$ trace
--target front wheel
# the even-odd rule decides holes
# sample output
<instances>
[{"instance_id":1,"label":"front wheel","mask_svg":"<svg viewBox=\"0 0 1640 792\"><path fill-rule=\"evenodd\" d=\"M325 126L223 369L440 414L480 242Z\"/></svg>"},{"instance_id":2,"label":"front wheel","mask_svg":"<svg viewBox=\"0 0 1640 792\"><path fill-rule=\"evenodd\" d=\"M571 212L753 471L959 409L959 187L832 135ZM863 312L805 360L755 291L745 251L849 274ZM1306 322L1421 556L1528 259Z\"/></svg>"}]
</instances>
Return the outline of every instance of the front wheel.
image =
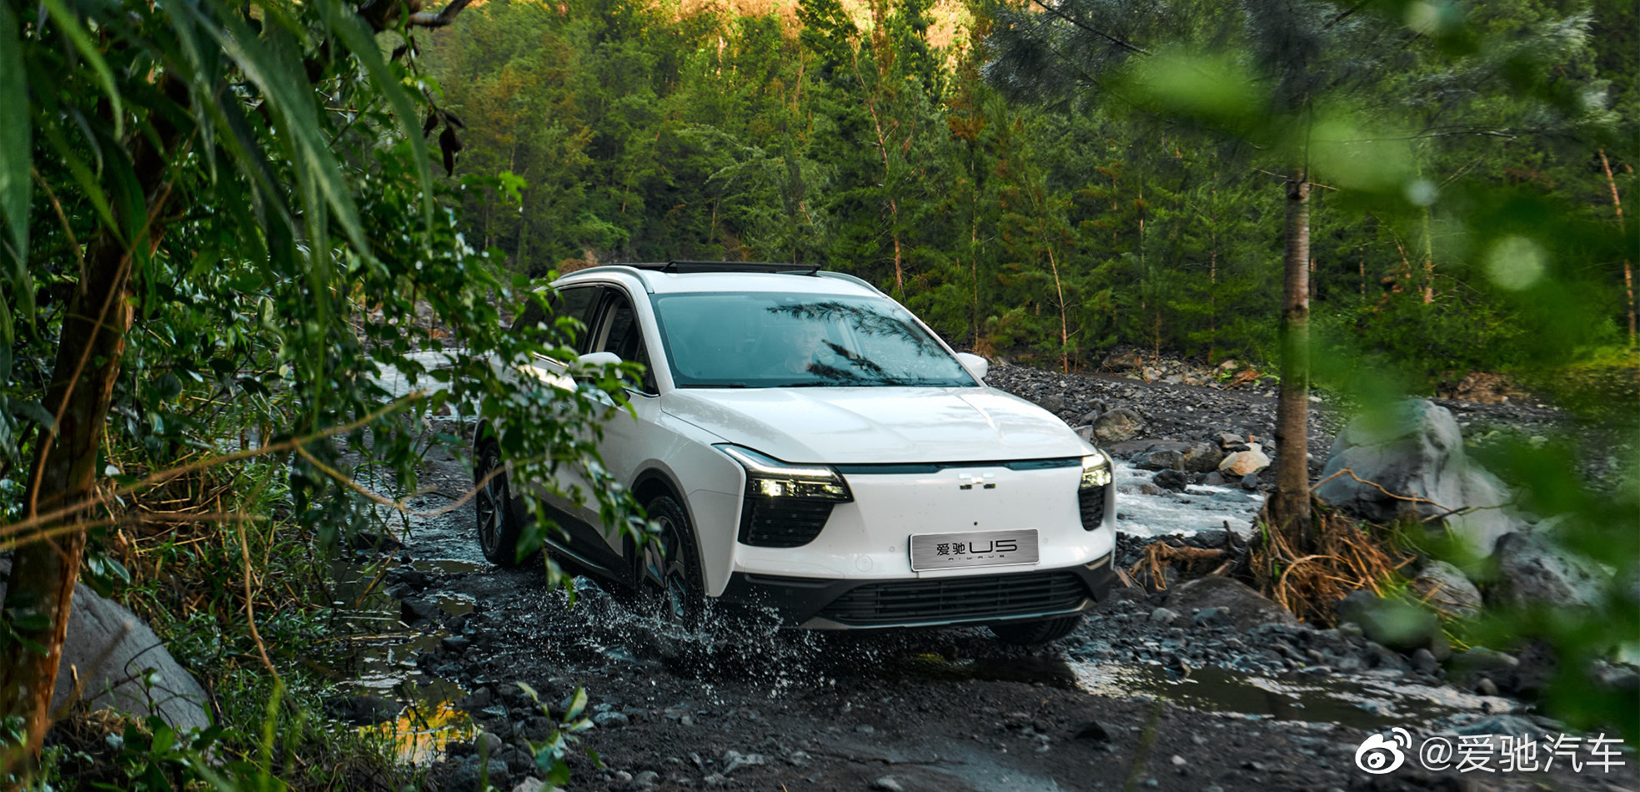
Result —
<instances>
[{"instance_id":1,"label":"front wheel","mask_svg":"<svg viewBox=\"0 0 1640 792\"><path fill-rule=\"evenodd\" d=\"M1019 645L1032 645L1043 644L1063 638L1073 632L1080 624L1083 617L1079 613L1075 615L1023 622L1013 622L990 625L990 629L999 640L1005 643Z\"/></svg>"},{"instance_id":2,"label":"front wheel","mask_svg":"<svg viewBox=\"0 0 1640 792\"><path fill-rule=\"evenodd\" d=\"M500 458L499 446L492 442L487 442L479 448L474 472L477 489L474 501L477 520L477 531L483 555L492 563L505 567L513 567L519 564L518 547L521 532L519 523L512 511L509 482Z\"/></svg>"},{"instance_id":3,"label":"front wheel","mask_svg":"<svg viewBox=\"0 0 1640 792\"><path fill-rule=\"evenodd\" d=\"M637 599L640 608L649 612L657 612L664 619L689 627L697 626L704 609L703 590L692 530L687 513L670 495L659 495L645 503L646 513L656 532L635 547Z\"/></svg>"}]
</instances>

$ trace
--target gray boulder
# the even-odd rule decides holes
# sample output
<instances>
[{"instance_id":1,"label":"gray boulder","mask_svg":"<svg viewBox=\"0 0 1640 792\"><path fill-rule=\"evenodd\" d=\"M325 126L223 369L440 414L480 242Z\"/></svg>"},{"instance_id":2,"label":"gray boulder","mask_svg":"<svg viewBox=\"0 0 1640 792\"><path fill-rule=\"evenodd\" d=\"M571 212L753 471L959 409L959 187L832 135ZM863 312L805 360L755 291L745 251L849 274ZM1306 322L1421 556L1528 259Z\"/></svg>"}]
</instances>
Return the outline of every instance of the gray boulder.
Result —
<instances>
[{"instance_id":1,"label":"gray boulder","mask_svg":"<svg viewBox=\"0 0 1640 792\"><path fill-rule=\"evenodd\" d=\"M1450 645L1445 638L1440 622L1433 612L1403 600L1381 598L1369 590L1356 590L1340 601L1337 607L1338 621L1358 624L1365 637L1389 649L1411 654L1420 649L1428 649L1437 660L1451 656Z\"/></svg>"},{"instance_id":2,"label":"gray boulder","mask_svg":"<svg viewBox=\"0 0 1640 792\"><path fill-rule=\"evenodd\" d=\"M1179 613L1217 609L1216 617L1226 617L1243 631L1258 625L1270 623L1295 625L1299 622L1292 613L1245 584L1229 578L1210 576L1185 582L1172 590L1167 599L1167 607Z\"/></svg>"},{"instance_id":3,"label":"gray boulder","mask_svg":"<svg viewBox=\"0 0 1640 792\"><path fill-rule=\"evenodd\" d=\"M205 728L210 724L205 707L208 700L203 688L173 657L150 627L128 609L98 595L83 584L76 587L51 707L54 712L77 699L96 709L110 708L141 716L157 714L176 729ZM79 694L74 696L74 680L78 676Z\"/></svg>"},{"instance_id":4,"label":"gray boulder","mask_svg":"<svg viewBox=\"0 0 1640 792\"><path fill-rule=\"evenodd\" d=\"M1490 552L1498 537L1524 529L1524 523L1512 509L1509 491L1498 479L1467 458L1460 429L1449 411L1426 400L1406 400L1385 414L1361 416L1351 422L1336 438L1321 478L1326 482L1316 490L1316 496L1355 515L1378 522L1388 522L1405 515L1421 518L1443 516L1447 527L1482 552ZM1355 475L1340 474L1346 467Z\"/></svg>"},{"instance_id":5,"label":"gray boulder","mask_svg":"<svg viewBox=\"0 0 1640 792\"><path fill-rule=\"evenodd\" d=\"M1183 472L1172 469L1159 471L1153 479L1155 485L1164 489L1180 492L1184 492L1189 482L1188 477Z\"/></svg>"},{"instance_id":6,"label":"gray boulder","mask_svg":"<svg viewBox=\"0 0 1640 792\"><path fill-rule=\"evenodd\" d=\"M1488 593L1493 604L1508 606L1544 605L1586 608L1600 601L1603 583L1608 576L1603 570L1560 549L1541 533L1526 532L1506 535L1498 540L1494 555L1498 577Z\"/></svg>"},{"instance_id":7,"label":"gray boulder","mask_svg":"<svg viewBox=\"0 0 1640 792\"><path fill-rule=\"evenodd\" d=\"M1202 442L1194 442L1182 454L1183 469L1187 472L1194 473L1206 473L1216 471L1224 455L1222 451L1212 443Z\"/></svg>"},{"instance_id":8,"label":"gray boulder","mask_svg":"<svg viewBox=\"0 0 1640 792\"><path fill-rule=\"evenodd\" d=\"M1118 443L1136 438L1145 430L1146 423L1141 415L1135 410L1125 407L1118 407L1101 415L1093 424L1093 433L1101 443L1109 444Z\"/></svg>"},{"instance_id":9,"label":"gray boulder","mask_svg":"<svg viewBox=\"0 0 1640 792\"><path fill-rule=\"evenodd\" d=\"M1469 619L1478 616L1482 605L1482 598L1479 589L1456 567L1444 561L1432 560L1425 563L1411 583L1410 588L1419 598L1438 613L1449 618Z\"/></svg>"},{"instance_id":10,"label":"gray boulder","mask_svg":"<svg viewBox=\"0 0 1640 792\"><path fill-rule=\"evenodd\" d=\"M1151 450L1134 458L1134 465L1142 469L1156 471L1165 470L1179 471L1184 469L1183 455L1178 450Z\"/></svg>"}]
</instances>

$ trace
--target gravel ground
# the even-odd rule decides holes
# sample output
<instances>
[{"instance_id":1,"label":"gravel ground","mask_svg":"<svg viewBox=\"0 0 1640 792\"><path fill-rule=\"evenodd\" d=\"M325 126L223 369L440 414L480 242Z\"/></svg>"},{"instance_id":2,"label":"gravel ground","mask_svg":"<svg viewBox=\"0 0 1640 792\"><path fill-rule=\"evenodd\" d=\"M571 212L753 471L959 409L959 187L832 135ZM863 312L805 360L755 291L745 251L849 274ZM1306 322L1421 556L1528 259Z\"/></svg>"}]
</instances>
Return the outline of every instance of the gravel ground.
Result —
<instances>
[{"instance_id":1,"label":"gravel ground","mask_svg":"<svg viewBox=\"0 0 1640 792\"><path fill-rule=\"evenodd\" d=\"M580 736L601 762L578 750L571 759L575 789L949 790L1167 789L1171 790L1490 789L1640 789L1633 753L1617 772L1431 773L1408 767L1377 777L1356 769L1356 749L1369 734L1399 726L1414 734L1557 732L1565 727L1533 714L1506 683L1489 696L1354 635L1265 617L1238 624L1218 609L1180 593L1123 590L1099 606L1075 634L1049 647L1003 647L979 629L833 635L712 621L694 633L631 613L590 582L578 581L576 603L546 585L539 558L511 571L481 563L470 507L413 524L377 607L402 616L407 627L341 666L354 678L338 701L341 711L378 712L381 700L410 702L426 712L453 704L457 724L419 743L431 777L442 790L477 790L481 774L505 791L537 774L523 748L547 735L548 720L517 686L526 682L554 705L578 687L588 690L595 727ZM987 381L1050 407L1073 423L1090 411L1128 405L1141 412L1155 438L1197 440L1227 432L1264 438L1273 431L1275 400L1267 394L997 366ZM1553 411L1518 405L1473 405L1460 412L1476 425L1505 424L1533 431L1554 421ZM471 475L455 458L437 454L423 480L440 488L416 505L435 508L464 493ZM1312 414L1311 456L1321 461L1342 419L1324 399ZM1205 516L1191 543L1210 547L1225 541L1217 514ZM1199 493L1121 496L1140 514L1152 498L1208 500ZM1132 563L1147 539L1129 534L1119 544L1123 563Z\"/></svg>"}]
</instances>

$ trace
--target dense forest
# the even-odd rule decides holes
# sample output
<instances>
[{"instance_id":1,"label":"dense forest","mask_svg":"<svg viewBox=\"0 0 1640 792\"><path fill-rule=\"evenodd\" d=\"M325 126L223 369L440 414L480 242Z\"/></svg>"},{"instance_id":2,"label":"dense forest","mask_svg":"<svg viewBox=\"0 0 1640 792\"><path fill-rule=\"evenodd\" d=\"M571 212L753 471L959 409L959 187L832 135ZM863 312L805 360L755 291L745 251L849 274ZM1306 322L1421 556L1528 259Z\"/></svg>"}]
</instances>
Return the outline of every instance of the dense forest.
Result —
<instances>
[{"instance_id":1,"label":"dense forest","mask_svg":"<svg viewBox=\"0 0 1640 792\"><path fill-rule=\"evenodd\" d=\"M502 250L511 269L537 277L593 263L675 259L803 260L862 275L899 298L956 342L1069 367L1096 365L1117 344L1204 360L1272 360L1281 287L1283 174L1252 142L1154 113L1121 92L1053 92L1050 83L1087 81L1067 61L1027 64L1024 73L993 62L1004 33L1043 11L970 2L637 3L609 0L569 4L490 0L423 41L429 71L462 132L458 174L502 175L515 192L471 189L466 198L469 244ZM1509 283L1491 276L1454 211L1475 188L1526 190L1574 204L1587 220L1616 226L1635 179L1637 11L1622 1L1600 3L1523 1L1469 6L1469 26L1485 34L1488 51L1460 60L1404 27L1395 36L1342 14L1338 45L1325 100L1378 124L1340 137L1324 118L1312 135L1337 137L1313 156L1335 160L1314 190L1311 292L1319 331L1408 368L1415 389L1441 388L1471 370L1507 370L1529 363ZM1628 262L1604 255L1574 265L1592 321L1578 342L1589 349L1625 345L1631 332ZM1196 36L1209 36L1216 5L1166 21ZM1505 92L1511 69L1544 74L1537 93ZM1391 207L1352 200L1350 187L1400 190ZM1456 7L1414 3L1405 13L1449 13Z\"/></svg>"}]
</instances>

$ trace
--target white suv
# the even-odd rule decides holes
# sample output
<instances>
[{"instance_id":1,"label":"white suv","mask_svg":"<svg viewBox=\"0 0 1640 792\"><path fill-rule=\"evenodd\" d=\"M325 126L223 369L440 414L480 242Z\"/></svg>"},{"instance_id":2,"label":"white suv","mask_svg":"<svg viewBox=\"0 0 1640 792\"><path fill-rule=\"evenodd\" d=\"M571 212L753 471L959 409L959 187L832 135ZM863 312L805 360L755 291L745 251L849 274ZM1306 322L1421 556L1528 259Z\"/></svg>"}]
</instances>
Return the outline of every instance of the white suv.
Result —
<instances>
[{"instance_id":1,"label":"white suv","mask_svg":"<svg viewBox=\"0 0 1640 792\"><path fill-rule=\"evenodd\" d=\"M598 448L608 474L631 489L657 532L657 541L638 543L602 526L598 507L550 494L587 488L587 472L562 469L551 489L488 475L502 463L493 435L506 427L481 425L475 435L476 476L489 482L477 497L480 540L488 559L513 564L526 513L518 498L527 490L541 498L564 532L547 532L547 550L569 566L656 598L684 619L699 614L705 600L752 605L806 628L841 629L986 624L1006 642L1033 643L1064 637L1111 584L1115 512L1111 460L1051 414L1020 398L984 386L985 359L952 350L906 309L862 280L810 266L699 262L590 267L557 280L553 317L527 310L514 326L519 331L568 315L587 326L578 344L584 365L633 360L648 368L644 381L629 390L631 411L608 407ZM562 383L575 372L543 357L534 375Z\"/></svg>"}]
</instances>

